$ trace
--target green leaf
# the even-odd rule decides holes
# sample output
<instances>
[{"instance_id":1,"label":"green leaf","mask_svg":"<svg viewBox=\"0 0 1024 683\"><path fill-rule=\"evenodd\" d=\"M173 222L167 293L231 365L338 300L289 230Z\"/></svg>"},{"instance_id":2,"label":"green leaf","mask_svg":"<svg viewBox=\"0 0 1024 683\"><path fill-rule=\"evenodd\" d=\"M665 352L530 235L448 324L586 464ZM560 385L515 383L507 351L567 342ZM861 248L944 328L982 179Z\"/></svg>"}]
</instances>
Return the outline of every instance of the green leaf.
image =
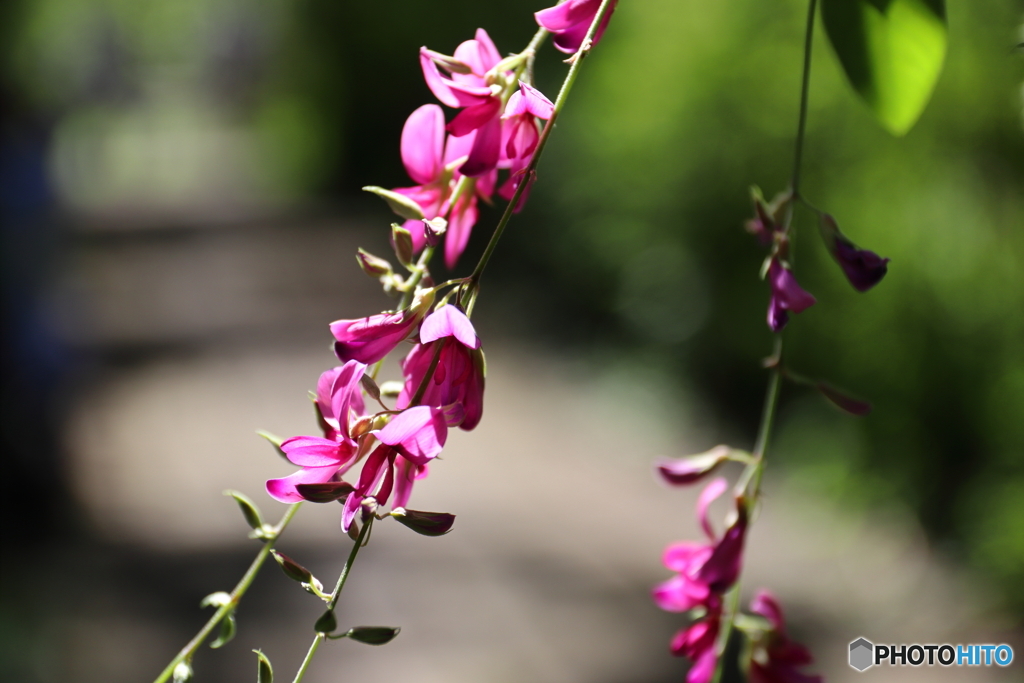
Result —
<instances>
[{"instance_id":1,"label":"green leaf","mask_svg":"<svg viewBox=\"0 0 1024 683\"><path fill-rule=\"evenodd\" d=\"M210 648L218 649L232 640L235 636L237 628L234 612L231 611L221 620L220 629L217 639L210 644Z\"/></svg>"},{"instance_id":2,"label":"green leaf","mask_svg":"<svg viewBox=\"0 0 1024 683\"><path fill-rule=\"evenodd\" d=\"M258 683L273 683L273 670L269 659L259 650L254 649L253 652L257 654L258 660Z\"/></svg>"},{"instance_id":3,"label":"green leaf","mask_svg":"<svg viewBox=\"0 0 1024 683\"><path fill-rule=\"evenodd\" d=\"M365 644L378 645L382 645L389 642L397 636L401 629L397 627L370 627L362 626L351 628L345 635L349 638Z\"/></svg>"},{"instance_id":4,"label":"green leaf","mask_svg":"<svg viewBox=\"0 0 1024 683\"><path fill-rule=\"evenodd\" d=\"M274 446L277 453L282 457L287 460L287 456L281 448L281 444L286 440L270 432L263 430L257 430L256 433L261 437L267 440Z\"/></svg>"},{"instance_id":5,"label":"green leaf","mask_svg":"<svg viewBox=\"0 0 1024 683\"><path fill-rule=\"evenodd\" d=\"M901 136L910 130L925 108L940 73L946 50L947 34L945 0L822 0L822 17L830 41L852 86L871 108L882 125L892 134Z\"/></svg>"}]
</instances>

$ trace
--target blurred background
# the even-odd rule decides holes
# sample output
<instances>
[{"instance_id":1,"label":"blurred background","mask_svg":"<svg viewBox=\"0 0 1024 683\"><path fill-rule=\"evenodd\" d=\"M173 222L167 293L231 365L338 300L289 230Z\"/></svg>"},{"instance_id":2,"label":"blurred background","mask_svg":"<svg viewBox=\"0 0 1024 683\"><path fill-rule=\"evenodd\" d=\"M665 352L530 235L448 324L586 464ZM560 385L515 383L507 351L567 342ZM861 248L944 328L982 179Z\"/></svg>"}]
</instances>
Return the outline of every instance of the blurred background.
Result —
<instances>
[{"instance_id":1,"label":"blurred background","mask_svg":"<svg viewBox=\"0 0 1024 683\"><path fill-rule=\"evenodd\" d=\"M279 0L9 0L0 5L0 217L3 239L3 535L0 645L6 681L150 681L199 626L202 595L231 587L257 549L223 488L241 488L275 518L282 508L262 494L262 481L292 470L251 433L259 427L288 436L315 430L304 394L332 363L326 322L381 311L390 303L353 264L357 245L386 256L390 212L361 185L408 186L397 148L403 120L430 96L415 58L422 43L448 54L483 25L504 54L526 45L542 2ZM680 618L658 612L646 597L666 542L696 536L692 492L662 489L649 472L653 457L752 443L763 397L767 291L756 275L763 253L742 228L753 183L770 195L785 188L791 168L805 3L800 0L708 2L623 1L599 50L588 60L540 167L540 181L492 260L476 317L489 357L488 412L478 431L453 434L445 459L418 488L413 506L457 513L454 533L427 540L381 524L341 603L357 622L402 625L406 631L384 650L343 642L322 650L308 681L387 675L414 681L675 681L686 668L665 651ZM751 539L747 591L763 583L777 592L830 680L847 679L846 644L861 635L877 642L1009 642L1024 648L1024 52L1024 9L1018 0L949 3L950 47L937 89L919 124L902 140L885 134L848 87L820 30L815 45L803 192L856 242L892 259L886 281L866 295L852 290L822 248L810 214L798 212L799 278L820 303L791 322L786 351L795 368L874 402L869 418L851 419L796 387L784 390L764 514ZM240 636L222 651L197 655L198 680L252 680L252 647L263 647L287 680L308 646L317 603L268 566L239 610ZM334 506L308 506L279 545L330 584L347 553ZM538 61L538 86L553 98L565 71L560 54L545 46ZM457 274L468 273L500 213L486 207ZM935 680L1010 680L1013 670L899 672Z\"/></svg>"}]
</instances>

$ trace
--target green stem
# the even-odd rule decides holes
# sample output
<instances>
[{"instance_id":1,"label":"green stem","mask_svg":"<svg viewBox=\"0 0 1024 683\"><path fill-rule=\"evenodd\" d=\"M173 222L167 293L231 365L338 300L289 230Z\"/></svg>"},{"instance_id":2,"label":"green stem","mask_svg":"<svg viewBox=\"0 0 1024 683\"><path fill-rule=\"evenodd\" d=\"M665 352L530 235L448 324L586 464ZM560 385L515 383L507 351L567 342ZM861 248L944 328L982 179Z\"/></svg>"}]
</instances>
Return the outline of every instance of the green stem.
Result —
<instances>
[{"instance_id":1,"label":"green stem","mask_svg":"<svg viewBox=\"0 0 1024 683\"><path fill-rule=\"evenodd\" d=\"M362 527L346 562L340 574L335 588L328 604L328 611L334 610L340 597L342 590L356 558L365 541L374 519L371 515ZM293 680L293 683L300 683L310 665L313 658L320 645L328 634L317 632L311 645Z\"/></svg>"},{"instance_id":2,"label":"green stem","mask_svg":"<svg viewBox=\"0 0 1024 683\"><path fill-rule=\"evenodd\" d=\"M794 197L799 197L799 185L801 177L802 156L804 143L808 104L813 34L817 0L810 0L809 4L805 34L804 55L800 109L795 147L794 171L792 176L791 187Z\"/></svg>"},{"instance_id":3,"label":"green stem","mask_svg":"<svg viewBox=\"0 0 1024 683\"><path fill-rule=\"evenodd\" d=\"M533 155L513 196L506 207L482 255L469 279L471 288L477 288L482 275L524 191L530 184L530 180L535 174L537 165L546 145L557 118L563 108L577 76L582 63L592 48L592 41L599 25L612 4L611 0L602 0L600 7L579 49L573 57L570 69L555 101L552 115L544 127ZM475 304L475 296L471 299Z\"/></svg>"},{"instance_id":4,"label":"green stem","mask_svg":"<svg viewBox=\"0 0 1024 683\"><path fill-rule=\"evenodd\" d=\"M314 656L320 645L325 639L325 634L321 633L317 633L297 673L293 683L299 683L304 676Z\"/></svg>"},{"instance_id":5,"label":"green stem","mask_svg":"<svg viewBox=\"0 0 1024 683\"><path fill-rule=\"evenodd\" d=\"M780 331L775 337L772 356L769 361L770 372L763 410L751 462L746 468L737 486L737 493L746 494L747 515L752 515L759 499L766 455L774 423L781 388L782 370L783 338ZM802 159L806 128L814 25L817 0L809 0L809 4L805 34L799 117L795 143L794 164L791 181L791 190L795 199L799 199ZM740 584L739 579L726 596L725 609L716 646L718 657L712 683L720 683L724 666L724 657L733 628L739 605ZM786 213L784 230L789 232L792 215L792 206ZM790 234L791 243L794 237Z\"/></svg>"},{"instance_id":6,"label":"green stem","mask_svg":"<svg viewBox=\"0 0 1024 683\"><path fill-rule=\"evenodd\" d=\"M183 661L191 660L192 656L223 618L234 610L262 567L277 539L288 525L300 506L300 502L291 505L275 528L273 536L265 541L261 549L239 582L230 594L230 600L219 608L200 630L172 660L156 679L154 683L163 683L170 679L176 666Z\"/></svg>"}]
</instances>

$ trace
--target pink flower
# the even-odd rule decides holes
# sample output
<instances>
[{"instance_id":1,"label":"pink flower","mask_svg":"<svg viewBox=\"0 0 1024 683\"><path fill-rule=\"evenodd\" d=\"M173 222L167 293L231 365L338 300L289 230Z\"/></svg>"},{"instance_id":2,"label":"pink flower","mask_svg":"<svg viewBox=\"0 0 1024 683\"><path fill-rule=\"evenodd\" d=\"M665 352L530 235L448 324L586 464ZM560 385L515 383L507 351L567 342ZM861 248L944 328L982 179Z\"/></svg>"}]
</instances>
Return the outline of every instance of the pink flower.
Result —
<instances>
[{"instance_id":1,"label":"pink flower","mask_svg":"<svg viewBox=\"0 0 1024 683\"><path fill-rule=\"evenodd\" d=\"M320 377L317 387L317 406L324 422L326 438L307 436L293 437L282 442L281 447L289 461L303 468L285 478L267 480L266 487L269 495L282 502L291 503L304 499L296 487L303 484L321 484L334 481L355 464L358 448L356 443L351 437L351 425L365 411L359 384L367 365L356 361L349 361L343 366L324 372Z\"/></svg>"},{"instance_id":2,"label":"pink flower","mask_svg":"<svg viewBox=\"0 0 1024 683\"><path fill-rule=\"evenodd\" d=\"M536 12L535 17L538 24L549 31L554 35L553 41L556 48L564 53L571 54L579 50L586 35L597 14L602 0L568 0L555 6ZM593 38L593 44L597 44L605 30L618 1L613 0Z\"/></svg>"},{"instance_id":3,"label":"pink flower","mask_svg":"<svg viewBox=\"0 0 1024 683\"><path fill-rule=\"evenodd\" d=\"M553 115L553 104L538 90L527 84L520 81L520 89L511 95L502 116L503 122L502 167L509 166L510 176L498 191L499 196L510 201L521 183L525 181L527 185L514 208L514 212L519 212L525 204L535 175L531 173L529 178L526 177L526 170L539 141L540 135L537 128L537 119L549 120Z\"/></svg>"},{"instance_id":4,"label":"pink flower","mask_svg":"<svg viewBox=\"0 0 1024 683\"><path fill-rule=\"evenodd\" d=\"M394 490L396 498L394 507L405 507L411 494L413 481L426 476L428 462L439 455L447 439L447 415L443 409L426 406L417 406L403 411L394 417L382 429L369 432L382 443L370 454L362 469L358 483L346 500L342 516L342 528L347 531L364 499L372 496L379 505L386 505Z\"/></svg>"},{"instance_id":5,"label":"pink flower","mask_svg":"<svg viewBox=\"0 0 1024 683\"><path fill-rule=\"evenodd\" d=\"M745 505L737 504L736 519L726 530L721 538L717 538L707 516L707 510L711 503L725 491L728 485L724 478L716 478L705 487L698 500L697 512L702 526L710 542L705 544L686 541L670 544L663 555L663 562L668 569L677 572L676 576L656 586L651 593L656 605L667 611L680 612L687 611L699 605L707 605L732 586L738 577L740 570L747 523Z\"/></svg>"},{"instance_id":6,"label":"pink flower","mask_svg":"<svg viewBox=\"0 0 1024 683\"><path fill-rule=\"evenodd\" d=\"M476 132L467 160L459 169L465 176L479 176L497 167L500 153L501 133L500 117L501 109L500 87L487 85L486 74L502 60L499 53L485 30L478 28L474 39L463 42L455 51L454 59L467 73L452 70L448 76L441 75L438 64L451 66L451 61L423 47L420 52L421 67L428 87L443 104L463 110L448 124L448 130L453 136L460 137Z\"/></svg>"},{"instance_id":7,"label":"pink flower","mask_svg":"<svg viewBox=\"0 0 1024 683\"><path fill-rule=\"evenodd\" d=\"M407 407L433 363L438 344L442 344L436 368L421 399L423 405L438 407L458 406L447 412L449 425L461 422L461 428L468 431L476 427L482 415L484 380L484 361L479 339L469 319L453 305L445 305L427 317L420 329L420 343L412 349L402 365L406 381L395 405L400 409Z\"/></svg>"},{"instance_id":8,"label":"pink flower","mask_svg":"<svg viewBox=\"0 0 1024 683\"><path fill-rule=\"evenodd\" d=\"M671 650L674 655L687 657L693 664L687 675L687 683L707 683L712 679L717 662L716 643L720 626L721 602L717 600L709 608L706 617L679 631L671 642Z\"/></svg>"},{"instance_id":9,"label":"pink flower","mask_svg":"<svg viewBox=\"0 0 1024 683\"><path fill-rule=\"evenodd\" d=\"M330 323L330 329L336 340L334 350L339 359L343 361L354 360L368 364L381 360L409 335L413 331L433 302L432 295L414 300L412 306L406 310L369 316L365 318L338 320Z\"/></svg>"},{"instance_id":10,"label":"pink flower","mask_svg":"<svg viewBox=\"0 0 1024 683\"><path fill-rule=\"evenodd\" d=\"M773 257L769 265L768 278L772 293L768 311L768 325L773 332L779 332L788 322L788 312L800 313L817 302L813 296L801 288L790 270L783 265L778 258Z\"/></svg>"},{"instance_id":11,"label":"pink flower","mask_svg":"<svg viewBox=\"0 0 1024 683\"><path fill-rule=\"evenodd\" d=\"M786 631L781 607L771 593L762 589L754 597L750 606L750 611L763 617L772 625L767 640L756 644L751 662L750 679L752 683L819 683L823 680L821 676L804 674L796 669L811 663L813 659L809 651L803 646L789 639Z\"/></svg>"}]
</instances>

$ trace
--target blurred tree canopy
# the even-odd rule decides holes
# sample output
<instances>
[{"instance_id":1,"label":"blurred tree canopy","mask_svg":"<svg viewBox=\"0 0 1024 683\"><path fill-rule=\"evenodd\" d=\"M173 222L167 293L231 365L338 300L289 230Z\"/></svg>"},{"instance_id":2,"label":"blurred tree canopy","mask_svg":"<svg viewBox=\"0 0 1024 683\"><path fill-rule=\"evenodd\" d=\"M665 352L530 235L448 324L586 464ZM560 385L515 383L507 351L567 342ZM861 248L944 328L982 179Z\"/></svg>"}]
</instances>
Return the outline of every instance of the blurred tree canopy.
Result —
<instances>
[{"instance_id":1,"label":"blurred tree canopy","mask_svg":"<svg viewBox=\"0 0 1024 683\"><path fill-rule=\"evenodd\" d=\"M910 507L937 543L998 582L1013 606L1024 608L1024 62L1021 6L1016 0L949 2L949 47L934 96L917 125L902 139L886 134L848 84L819 24L815 39L803 192L812 203L832 214L853 241L892 259L888 277L867 295L854 292L821 246L812 213L798 210L796 272L820 303L790 322L787 356L799 372L828 380L874 402L874 414L854 421L795 388L785 390L779 435L770 457L843 505ZM559 122L527 210L515 219L484 286L491 313L566 344L594 345L674 377L708 400L723 423L753 438L766 379L758 366L772 344L764 320L769 291L756 277L763 253L741 227L750 210L748 187L757 183L769 196L786 188L791 170L801 63L805 0L735 0L713 3L623 0ZM156 99L154 78L170 82L257 140L258 192L295 201L331 198L391 222L377 199L358 195L360 185L408 185L397 152L404 117L432 97L422 81L415 53L421 44L449 53L478 26L486 27L503 53L522 48L535 30L531 14L549 3L417 2L182 0L25 0L8 5L3 78L30 111L53 122L55 140L71 125L96 125ZM547 46L538 68L538 85L553 98L562 73L558 54ZM464 263L481 249L497 213L484 212Z\"/></svg>"}]
</instances>

